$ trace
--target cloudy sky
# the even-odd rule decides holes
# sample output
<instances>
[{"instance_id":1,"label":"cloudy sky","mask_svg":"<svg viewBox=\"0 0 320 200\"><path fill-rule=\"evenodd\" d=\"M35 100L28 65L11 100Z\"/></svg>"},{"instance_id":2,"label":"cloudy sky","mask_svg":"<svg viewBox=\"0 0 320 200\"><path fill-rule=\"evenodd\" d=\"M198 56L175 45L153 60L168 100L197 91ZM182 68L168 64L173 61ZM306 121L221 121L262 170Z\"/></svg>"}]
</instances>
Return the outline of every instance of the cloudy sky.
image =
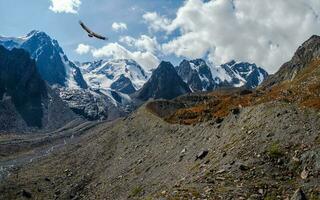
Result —
<instances>
[{"instance_id":1,"label":"cloudy sky","mask_svg":"<svg viewBox=\"0 0 320 200\"><path fill-rule=\"evenodd\" d=\"M300 44L314 34L320 34L320 0L314 0L165 0L40 0L0 0L0 35L9 36L22 36L34 29L44 31L57 40L71 60L87 61L105 58L130 58L134 59L146 68L155 68L160 60L169 60L176 64L183 58L191 59L198 58L203 58L216 65L227 62L233 59L241 61L253 62L263 67L272 73L279 69L280 65L289 59ZM82 20L93 30L111 38L108 42L88 38L78 25L78 20Z\"/></svg>"}]
</instances>

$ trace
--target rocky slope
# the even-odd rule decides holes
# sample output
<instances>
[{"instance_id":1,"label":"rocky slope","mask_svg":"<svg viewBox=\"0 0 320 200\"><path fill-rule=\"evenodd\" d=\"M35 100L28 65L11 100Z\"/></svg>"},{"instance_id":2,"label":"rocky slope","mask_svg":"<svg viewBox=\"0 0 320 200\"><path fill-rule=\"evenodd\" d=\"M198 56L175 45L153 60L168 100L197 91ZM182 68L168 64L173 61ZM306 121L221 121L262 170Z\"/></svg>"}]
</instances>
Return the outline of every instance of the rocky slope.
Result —
<instances>
[{"instance_id":1,"label":"rocky slope","mask_svg":"<svg viewBox=\"0 0 320 200\"><path fill-rule=\"evenodd\" d=\"M1 99L0 104L0 131L16 131L21 132L42 129L42 130L55 129L76 118L74 115L51 89L46 84L41 78L36 68L36 65L34 61L30 59L30 55L22 49L13 49L10 51L0 45L0 95Z\"/></svg>"},{"instance_id":2,"label":"rocky slope","mask_svg":"<svg viewBox=\"0 0 320 200\"><path fill-rule=\"evenodd\" d=\"M124 94L111 90L95 90L91 89L81 90L74 89L58 88L57 91L62 100L66 101L71 110L77 114L86 118L91 121L98 120L102 120L111 121L121 117L127 116L134 108L132 103L130 97Z\"/></svg>"},{"instance_id":3,"label":"rocky slope","mask_svg":"<svg viewBox=\"0 0 320 200\"><path fill-rule=\"evenodd\" d=\"M285 81L289 81L294 79L298 73L308 66L313 61L318 59L320 55L320 36L314 35L311 37L298 48L291 60L286 63L282 65L277 73L271 76L264 82L262 87L270 87L277 84L281 83Z\"/></svg>"}]
</instances>

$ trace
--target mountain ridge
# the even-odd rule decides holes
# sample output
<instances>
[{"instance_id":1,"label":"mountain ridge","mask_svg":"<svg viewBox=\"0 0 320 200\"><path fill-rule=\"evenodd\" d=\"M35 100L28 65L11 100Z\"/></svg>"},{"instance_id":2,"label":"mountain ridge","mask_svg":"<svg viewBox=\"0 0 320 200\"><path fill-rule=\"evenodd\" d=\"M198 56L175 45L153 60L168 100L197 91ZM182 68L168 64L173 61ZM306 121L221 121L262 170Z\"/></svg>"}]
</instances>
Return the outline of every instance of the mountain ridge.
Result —
<instances>
[{"instance_id":1,"label":"mountain ridge","mask_svg":"<svg viewBox=\"0 0 320 200\"><path fill-rule=\"evenodd\" d=\"M0 104L0 131L15 131L24 132L44 130L52 130L58 128L69 122L78 118L67 108L67 106L62 101L51 89L41 77L36 68L35 61L31 59L29 53L22 49L13 48L12 50L8 50L0 45L0 95L1 99Z\"/></svg>"}]
</instances>

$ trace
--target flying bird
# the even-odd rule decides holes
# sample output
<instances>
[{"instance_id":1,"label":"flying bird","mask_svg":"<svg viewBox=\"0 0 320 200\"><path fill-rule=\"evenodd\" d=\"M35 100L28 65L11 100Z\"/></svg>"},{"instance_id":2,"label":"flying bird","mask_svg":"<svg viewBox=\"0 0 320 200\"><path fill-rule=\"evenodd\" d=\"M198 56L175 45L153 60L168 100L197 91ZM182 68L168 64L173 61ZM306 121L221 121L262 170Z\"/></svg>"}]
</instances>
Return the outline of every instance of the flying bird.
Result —
<instances>
[{"instance_id":1,"label":"flying bird","mask_svg":"<svg viewBox=\"0 0 320 200\"><path fill-rule=\"evenodd\" d=\"M100 35L92 31L81 21L79 21L79 23L83 29L87 32L89 37L94 37L98 39L104 40L108 40L108 38Z\"/></svg>"}]
</instances>

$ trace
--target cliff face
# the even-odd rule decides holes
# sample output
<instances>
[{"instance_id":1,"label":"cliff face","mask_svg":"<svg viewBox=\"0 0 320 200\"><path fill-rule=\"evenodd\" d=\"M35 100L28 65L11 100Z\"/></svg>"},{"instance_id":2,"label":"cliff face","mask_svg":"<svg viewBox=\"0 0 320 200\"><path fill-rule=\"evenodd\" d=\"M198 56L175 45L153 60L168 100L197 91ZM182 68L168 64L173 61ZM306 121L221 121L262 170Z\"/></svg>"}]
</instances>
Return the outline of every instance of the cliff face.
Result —
<instances>
[{"instance_id":1,"label":"cliff face","mask_svg":"<svg viewBox=\"0 0 320 200\"><path fill-rule=\"evenodd\" d=\"M39 129L59 126L74 118L73 114L67 109L61 101L51 90L41 78L36 68L35 61L31 59L28 53L21 49L16 49L8 50L1 46L0 47L0 126L0 130L25 130L31 128ZM58 115L63 116L59 120L53 122L48 119L49 116L53 117ZM57 109L66 110L65 117L59 112L55 113Z\"/></svg>"}]
</instances>

